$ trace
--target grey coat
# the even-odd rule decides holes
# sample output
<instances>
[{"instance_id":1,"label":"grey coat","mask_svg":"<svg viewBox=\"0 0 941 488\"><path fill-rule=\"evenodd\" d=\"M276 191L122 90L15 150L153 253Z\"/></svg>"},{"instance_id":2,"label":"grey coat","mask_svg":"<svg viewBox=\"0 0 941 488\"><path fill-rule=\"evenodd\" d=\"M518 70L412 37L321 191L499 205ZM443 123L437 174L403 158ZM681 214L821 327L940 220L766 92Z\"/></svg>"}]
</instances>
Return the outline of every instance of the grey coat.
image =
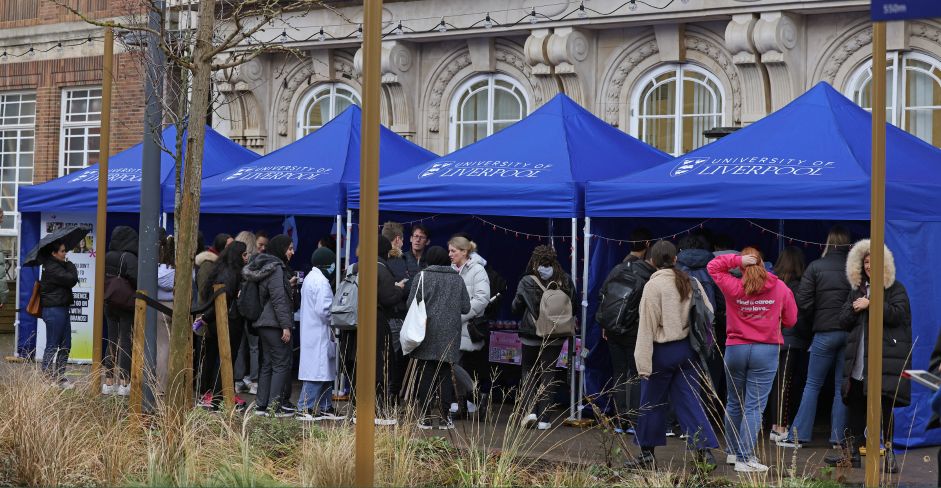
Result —
<instances>
[{"instance_id":1,"label":"grey coat","mask_svg":"<svg viewBox=\"0 0 941 488\"><path fill-rule=\"evenodd\" d=\"M276 257L268 254L255 254L242 271L243 278L247 281L257 282L263 307L260 318L252 325L257 328L266 327L284 329L294 329L293 310L293 303L289 292L290 286L286 267L282 261Z\"/></svg>"},{"instance_id":2,"label":"grey coat","mask_svg":"<svg viewBox=\"0 0 941 488\"><path fill-rule=\"evenodd\" d=\"M424 299L428 318L425 339L409 356L418 359L457 363L460 357L461 327L461 315L469 312L471 308L470 300L463 279L454 269L448 266L428 266L418 275L411 279L412 285L408 300L409 306L415 298L418 291L419 276L424 275Z\"/></svg>"}]
</instances>

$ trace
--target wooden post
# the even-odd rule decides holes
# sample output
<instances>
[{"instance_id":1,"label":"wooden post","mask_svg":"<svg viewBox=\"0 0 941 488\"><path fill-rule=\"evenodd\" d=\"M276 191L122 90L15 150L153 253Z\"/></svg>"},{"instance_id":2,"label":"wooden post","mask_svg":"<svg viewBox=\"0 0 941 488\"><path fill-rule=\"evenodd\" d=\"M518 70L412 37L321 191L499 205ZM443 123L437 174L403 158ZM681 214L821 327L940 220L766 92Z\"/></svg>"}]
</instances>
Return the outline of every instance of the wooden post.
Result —
<instances>
[{"instance_id":1,"label":"wooden post","mask_svg":"<svg viewBox=\"0 0 941 488\"><path fill-rule=\"evenodd\" d=\"M234 401L235 394L234 387L234 380L232 354L230 345L227 301L225 293L220 293L215 300L215 326L218 343L221 382L224 401L227 409L233 408L235 404ZM225 285L220 284L213 285L214 293L224 289Z\"/></svg>"},{"instance_id":2,"label":"wooden post","mask_svg":"<svg viewBox=\"0 0 941 488\"><path fill-rule=\"evenodd\" d=\"M146 315L147 311L146 302L141 298L135 299L135 309L132 340L131 363L130 393L129 398L130 411L137 416L142 415L143 386L145 364L144 351L145 331ZM147 294L142 291L137 291L141 294Z\"/></svg>"},{"instance_id":3,"label":"wooden post","mask_svg":"<svg viewBox=\"0 0 941 488\"><path fill-rule=\"evenodd\" d=\"M94 310L92 336L92 377L91 392L93 396L101 393L102 362L103 354L102 347L104 323L104 293L107 217L107 196L110 148L110 133L113 51L113 29L109 26L105 31L103 62L101 124L100 135L98 193L95 244L95 291L93 309Z\"/></svg>"},{"instance_id":4,"label":"wooden post","mask_svg":"<svg viewBox=\"0 0 941 488\"><path fill-rule=\"evenodd\" d=\"M377 340L377 285L378 221L378 199L380 104L380 77L382 0L365 0L363 28L364 34L363 46L362 121L360 176L361 181L360 236L360 256L367 257L359 261L359 288L357 345L356 392L355 485L359 487L370 487L375 485L375 443L376 371L375 367Z\"/></svg>"},{"instance_id":5,"label":"wooden post","mask_svg":"<svg viewBox=\"0 0 941 488\"><path fill-rule=\"evenodd\" d=\"M882 369L884 274L885 167L886 145L886 77L882 75L886 70L886 22L874 22L873 26L872 129L870 255L871 264L869 318L868 328L866 332L868 345L867 374L867 426L865 476L865 487L875 487L880 485L881 466L883 461L880 455ZM885 439L887 452L891 447L891 439Z\"/></svg>"}]
</instances>

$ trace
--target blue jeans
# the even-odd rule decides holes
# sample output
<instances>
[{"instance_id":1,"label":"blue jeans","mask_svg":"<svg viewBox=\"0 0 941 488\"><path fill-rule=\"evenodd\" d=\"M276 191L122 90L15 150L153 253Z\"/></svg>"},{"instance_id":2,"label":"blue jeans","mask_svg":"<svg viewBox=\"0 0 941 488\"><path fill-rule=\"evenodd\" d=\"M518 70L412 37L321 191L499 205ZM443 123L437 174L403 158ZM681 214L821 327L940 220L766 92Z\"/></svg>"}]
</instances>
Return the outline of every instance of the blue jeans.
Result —
<instances>
[{"instance_id":1,"label":"blue jeans","mask_svg":"<svg viewBox=\"0 0 941 488\"><path fill-rule=\"evenodd\" d=\"M303 381L303 385L300 394L298 402L298 408L302 410L317 409L321 411L332 408L333 381Z\"/></svg>"},{"instance_id":2,"label":"blue jeans","mask_svg":"<svg viewBox=\"0 0 941 488\"><path fill-rule=\"evenodd\" d=\"M63 380L71 345L71 327L69 307L43 307L42 316L46 329L46 342L42 362L42 371L51 378L55 380Z\"/></svg>"},{"instance_id":3,"label":"blue jeans","mask_svg":"<svg viewBox=\"0 0 941 488\"><path fill-rule=\"evenodd\" d=\"M727 402L725 422L725 434L729 452L736 455L738 461L745 462L754 456L755 443L762 425L762 417L777 371L780 346L776 344L743 344L726 346L725 360L727 371Z\"/></svg>"},{"instance_id":4,"label":"blue jeans","mask_svg":"<svg viewBox=\"0 0 941 488\"><path fill-rule=\"evenodd\" d=\"M842 385L844 380L844 365L845 351L848 334L845 330L815 333L810 350L807 378L798 412L792 425L789 429L789 438L793 437L795 428L797 432L797 440L803 444L811 441L819 393L829 372L833 370L835 393L833 399L831 415L830 442L835 444L843 442L847 416L847 410L841 396Z\"/></svg>"}]
</instances>

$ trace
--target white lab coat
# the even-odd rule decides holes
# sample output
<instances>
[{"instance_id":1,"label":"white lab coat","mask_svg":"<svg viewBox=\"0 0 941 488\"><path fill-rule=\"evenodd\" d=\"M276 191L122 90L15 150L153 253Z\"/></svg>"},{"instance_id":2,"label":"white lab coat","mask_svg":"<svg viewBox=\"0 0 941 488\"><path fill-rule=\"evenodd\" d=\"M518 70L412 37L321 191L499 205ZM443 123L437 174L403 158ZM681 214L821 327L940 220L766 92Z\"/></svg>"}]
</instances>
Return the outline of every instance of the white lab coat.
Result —
<instances>
[{"instance_id":1,"label":"white lab coat","mask_svg":"<svg viewBox=\"0 0 941 488\"><path fill-rule=\"evenodd\" d=\"M300 358L298 379L304 381L333 381L336 374L335 361L336 347L330 327L330 315L329 310L334 296L329 282L320 270L315 267L305 276L301 291L300 322Z\"/></svg>"}]
</instances>

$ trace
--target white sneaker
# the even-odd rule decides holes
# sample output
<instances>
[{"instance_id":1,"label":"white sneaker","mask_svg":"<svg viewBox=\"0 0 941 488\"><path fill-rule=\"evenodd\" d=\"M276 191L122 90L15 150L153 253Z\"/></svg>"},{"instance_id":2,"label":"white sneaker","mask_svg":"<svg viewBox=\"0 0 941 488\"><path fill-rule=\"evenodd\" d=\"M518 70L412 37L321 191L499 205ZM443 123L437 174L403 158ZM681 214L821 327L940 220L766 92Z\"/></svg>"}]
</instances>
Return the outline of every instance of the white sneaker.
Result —
<instances>
[{"instance_id":1,"label":"white sneaker","mask_svg":"<svg viewBox=\"0 0 941 488\"><path fill-rule=\"evenodd\" d=\"M737 456L734 454L727 454L726 461L727 465L732 465L736 464L737 460Z\"/></svg>"},{"instance_id":2,"label":"white sneaker","mask_svg":"<svg viewBox=\"0 0 941 488\"><path fill-rule=\"evenodd\" d=\"M763 465L754 458L752 458L745 462L736 462L734 468L735 472L752 473L763 473L769 470L768 466Z\"/></svg>"},{"instance_id":3,"label":"white sneaker","mask_svg":"<svg viewBox=\"0 0 941 488\"><path fill-rule=\"evenodd\" d=\"M249 390L248 393L252 395L257 395L257 390L258 386L257 383L253 383L249 386Z\"/></svg>"},{"instance_id":4,"label":"white sneaker","mask_svg":"<svg viewBox=\"0 0 941 488\"><path fill-rule=\"evenodd\" d=\"M387 418L389 419L381 418L376 418L374 422L376 426L393 426L397 424L397 420L393 418Z\"/></svg>"},{"instance_id":5,"label":"white sneaker","mask_svg":"<svg viewBox=\"0 0 941 488\"><path fill-rule=\"evenodd\" d=\"M524 418L522 422L522 426L523 428L527 428L531 427L533 423L536 423L538 419L535 413L531 413L524 417Z\"/></svg>"},{"instance_id":6,"label":"white sneaker","mask_svg":"<svg viewBox=\"0 0 941 488\"><path fill-rule=\"evenodd\" d=\"M547 430L551 428L551 423L547 422L544 422L540 421L539 423L538 421L536 428L539 430Z\"/></svg>"},{"instance_id":7,"label":"white sneaker","mask_svg":"<svg viewBox=\"0 0 941 488\"><path fill-rule=\"evenodd\" d=\"M102 382L101 389L101 393L104 395L111 395L115 394L115 389L116 391L115 385L110 385L103 383Z\"/></svg>"},{"instance_id":8,"label":"white sneaker","mask_svg":"<svg viewBox=\"0 0 941 488\"><path fill-rule=\"evenodd\" d=\"M64 379L58 382L58 386L63 390L71 390L75 388L75 385L67 379Z\"/></svg>"},{"instance_id":9,"label":"white sneaker","mask_svg":"<svg viewBox=\"0 0 941 488\"><path fill-rule=\"evenodd\" d=\"M772 430L769 434L769 439L773 442L784 441L788 436L787 432L783 433L777 432Z\"/></svg>"},{"instance_id":10,"label":"white sneaker","mask_svg":"<svg viewBox=\"0 0 941 488\"><path fill-rule=\"evenodd\" d=\"M797 449L801 448L801 443L793 440L784 439L782 440L776 441L776 446L786 448L793 448Z\"/></svg>"},{"instance_id":11,"label":"white sneaker","mask_svg":"<svg viewBox=\"0 0 941 488\"><path fill-rule=\"evenodd\" d=\"M122 396L129 396L130 392L130 385L119 385L121 386L117 386L116 393L117 395Z\"/></svg>"},{"instance_id":12,"label":"white sneaker","mask_svg":"<svg viewBox=\"0 0 941 488\"><path fill-rule=\"evenodd\" d=\"M236 381L234 385L234 389L235 393L239 393L244 392L248 389L243 381Z\"/></svg>"},{"instance_id":13,"label":"white sneaker","mask_svg":"<svg viewBox=\"0 0 941 488\"><path fill-rule=\"evenodd\" d=\"M459 411L459 407L457 403L451 403L450 406L449 411L452 413L456 413Z\"/></svg>"}]
</instances>

